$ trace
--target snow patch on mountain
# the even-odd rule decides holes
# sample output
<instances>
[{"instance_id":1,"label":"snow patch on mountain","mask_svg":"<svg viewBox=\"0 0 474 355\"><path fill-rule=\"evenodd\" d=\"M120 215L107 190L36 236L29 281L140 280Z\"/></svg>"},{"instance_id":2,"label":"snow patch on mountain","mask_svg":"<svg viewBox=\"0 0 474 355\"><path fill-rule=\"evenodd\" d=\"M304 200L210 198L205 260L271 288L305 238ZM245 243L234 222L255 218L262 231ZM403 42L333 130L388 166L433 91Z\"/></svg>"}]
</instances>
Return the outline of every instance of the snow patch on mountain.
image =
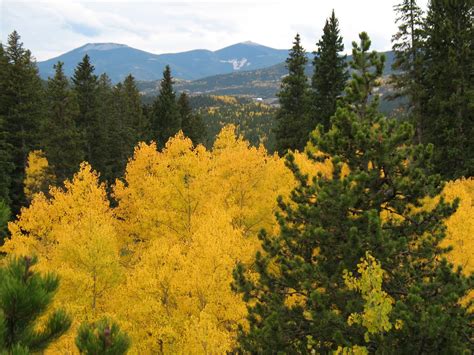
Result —
<instances>
[{"instance_id":1,"label":"snow patch on mountain","mask_svg":"<svg viewBox=\"0 0 474 355\"><path fill-rule=\"evenodd\" d=\"M250 64L250 62L248 62L247 58L236 59L234 58L235 59L224 60L220 60L221 63L231 63L233 67L234 70L238 70L245 66L251 65Z\"/></svg>"}]
</instances>

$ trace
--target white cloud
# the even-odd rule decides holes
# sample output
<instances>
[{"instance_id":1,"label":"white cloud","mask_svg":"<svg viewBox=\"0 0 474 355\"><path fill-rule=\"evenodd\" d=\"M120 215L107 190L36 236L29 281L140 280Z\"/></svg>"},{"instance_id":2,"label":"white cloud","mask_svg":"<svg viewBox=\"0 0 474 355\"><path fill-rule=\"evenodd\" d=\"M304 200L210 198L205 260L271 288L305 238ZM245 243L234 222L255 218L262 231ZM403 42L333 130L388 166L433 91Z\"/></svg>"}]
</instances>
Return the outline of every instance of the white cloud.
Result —
<instances>
[{"instance_id":1,"label":"white cloud","mask_svg":"<svg viewBox=\"0 0 474 355\"><path fill-rule=\"evenodd\" d=\"M1 41L5 42L9 33L15 29L19 32L25 45L40 61L55 56L90 42L108 42L123 43L130 46L155 53L175 52L200 48L215 50L237 42L249 40L276 48L290 48L296 31L300 33L306 50L313 51L325 21L334 7L338 17L347 52L360 31L367 31L371 37L374 49L385 50L390 49L390 39L395 30L393 7L399 0L382 1L378 0L335 0L330 2L294 0L290 1L255 0L211 0L186 2L166 1L135 1L99 0L95 1L65 0L14 1L9 0L0 0L0 21ZM422 0L421 4L425 7L427 0Z\"/></svg>"}]
</instances>

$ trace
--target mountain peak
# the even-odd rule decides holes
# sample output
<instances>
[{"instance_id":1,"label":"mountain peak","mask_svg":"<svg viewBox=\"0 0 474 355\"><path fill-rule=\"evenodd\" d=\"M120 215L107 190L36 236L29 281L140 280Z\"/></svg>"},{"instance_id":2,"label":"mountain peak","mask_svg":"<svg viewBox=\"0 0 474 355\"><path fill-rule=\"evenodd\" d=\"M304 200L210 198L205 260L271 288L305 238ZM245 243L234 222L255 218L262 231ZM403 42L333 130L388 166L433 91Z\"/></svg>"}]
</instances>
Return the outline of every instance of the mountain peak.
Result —
<instances>
[{"instance_id":1,"label":"mountain peak","mask_svg":"<svg viewBox=\"0 0 474 355\"><path fill-rule=\"evenodd\" d=\"M93 50L105 51L120 48L127 48L128 46L124 44L112 43L88 43L80 48L82 52Z\"/></svg>"},{"instance_id":2,"label":"mountain peak","mask_svg":"<svg viewBox=\"0 0 474 355\"><path fill-rule=\"evenodd\" d=\"M261 46L261 45L255 42L249 40L247 41L242 42L239 44L242 44L254 46Z\"/></svg>"}]
</instances>

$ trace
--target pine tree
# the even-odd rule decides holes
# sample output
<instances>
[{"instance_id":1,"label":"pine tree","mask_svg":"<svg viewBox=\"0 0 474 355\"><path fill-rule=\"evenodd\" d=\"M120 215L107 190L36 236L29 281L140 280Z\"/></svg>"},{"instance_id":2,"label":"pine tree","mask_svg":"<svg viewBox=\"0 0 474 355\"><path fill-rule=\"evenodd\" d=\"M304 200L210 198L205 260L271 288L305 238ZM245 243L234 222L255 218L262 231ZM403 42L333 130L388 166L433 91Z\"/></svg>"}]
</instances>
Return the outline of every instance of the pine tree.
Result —
<instances>
[{"instance_id":1,"label":"pine tree","mask_svg":"<svg viewBox=\"0 0 474 355\"><path fill-rule=\"evenodd\" d=\"M307 77L305 73L305 69L307 61L306 53L300 42L300 36L297 34L292 48L286 61L289 74L283 78L280 90L277 95L280 103L280 107L276 115L277 125L275 133L276 137L276 148L280 154L284 154L289 149L293 150L297 149L302 151L308 141L310 132L307 118L309 105L309 86Z\"/></svg>"},{"instance_id":2,"label":"pine tree","mask_svg":"<svg viewBox=\"0 0 474 355\"><path fill-rule=\"evenodd\" d=\"M98 118L98 80L96 75L94 75L94 67L90 62L90 57L86 54L76 68L72 79L73 85L73 90L78 102L79 112L76 118L76 125L79 130L83 140L84 157L87 161L91 162L95 159L94 154L94 148L96 143L95 138L96 133L95 130Z\"/></svg>"},{"instance_id":3,"label":"pine tree","mask_svg":"<svg viewBox=\"0 0 474 355\"><path fill-rule=\"evenodd\" d=\"M116 120L114 108L115 104L120 98L114 96L114 94L111 80L106 73L102 73L98 79L97 84L96 98L98 103L95 120L91 124L91 131L93 132L90 137L92 148L92 155L89 161L95 170L99 171L102 178L110 182L114 180L114 171L118 170L117 166L120 165L120 156L114 156L112 150L112 144L125 144L120 140L117 142L112 142L110 138L112 129L122 129L122 126L117 127L113 127Z\"/></svg>"},{"instance_id":4,"label":"pine tree","mask_svg":"<svg viewBox=\"0 0 474 355\"><path fill-rule=\"evenodd\" d=\"M8 235L8 222L10 221L11 217L11 212L9 207L5 200L1 199L0 200L0 246L3 245L5 239Z\"/></svg>"},{"instance_id":5,"label":"pine tree","mask_svg":"<svg viewBox=\"0 0 474 355\"><path fill-rule=\"evenodd\" d=\"M204 124L200 115L192 112L189 102L188 96L184 93L182 93L179 98L178 101L179 110L181 118L181 128L185 136L191 139L194 145L204 143L206 136L206 128Z\"/></svg>"},{"instance_id":6,"label":"pine tree","mask_svg":"<svg viewBox=\"0 0 474 355\"><path fill-rule=\"evenodd\" d=\"M10 203L10 196L11 174L14 168L11 155L12 151L12 146L8 142L8 134L6 124L6 118L8 111L7 106L8 98L7 94L8 76L7 77L8 69L8 59L6 56L2 45L0 43L0 201L4 201L6 203Z\"/></svg>"},{"instance_id":7,"label":"pine tree","mask_svg":"<svg viewBox=\"0 0 474 355\"><path fill-rule=\"evenodd\" d=\"M130 346L130 340L126 333L122 332L117 324L107 319L103 319L92 324L84 323L80 326L76 340L76 345L81 354L92 355L122 355L127 353Z\"/></svg>"},{"instance_id":8,"label":"pine tree","mask_svg":"<svg viewBox=\"0 0 474 355\"><path fill-rule=\"evenodd\" d=\"M324 177L320 172L311 181L299 169L292 154L287 157L288 164L298 182L289 202L279 200L281 211L277 216L281 233L275 237L261 232L263 252L257 253L255 264L256 277L249 277L241 264L234 270L235 288L241 292L247 304L249 328L240 330L239 338L241 350L257 353L287 352L292 353L306 352L327 353L346 347L365 346L373 353L462 353L469 350L469 338L473 335L467 305L461 301L473 286L473 277L464 277L460 270L454 271L444 258L445 249L439 244L445 236L444 220L454 212L455 206L440 199L433 209L426 211L419 208L426 197L439 194L442 187L439 175L429 174L432 146L412 145L414 131L409 123L387 119L377 111L378 97L372 93L383 71L384 57L369 51L370 41L366 33L360 33L360 46L353 42L352 78L347 86L344 105L338 108L327 133L319 129L310 138L318 153L308 153L314 161L331 160L333 167L332 177ZM349 320L351 315L364 313L364 300L347 283L347 272L355 272L359 261L368 251L386 272L383 282L383 291L394 301L389 322L399 325L384 333L371 335L367 343L366 328Z\"/></svg>"},{"instance_id":9,"label":"pine tree","mask_svg":"<svg viewBox=\"0 0 474 355\"><path fill-rule=\"evenodd\" d=\"M149 127L149 123L143 112L140 94L135 79L132 75L128 75L123 82L123 99L125 103L124 111L125 117L125 121L132 131L133 149L137 142L145 139L148 133Z\"/></svg>"},{"instance_id":10,"label":"pine tree","mask_svg":"<svg viewBox=\"0 0 474 355\"><path fill-rule=\"evenodd\" d=\"M474 68L474 28L472 24L474 9L472 1L466 0L452 1L432 0L429 5L424 31L426 38L424 47L422 93L422 113L424 121L423 141L435 144L435 167L446 179L453 179L462 176L474 176L474 112L473 108L474 96L474 82L473 78Z\"/></svg>"},{"instance_id":11,"label":"pine tree","mask_svg":"<svg viewBox=\"0 0 474 355\"><path fill-rule=\"evenodd\" d=\"M132 75L128 75L123 82L118 84L112 89L113 93L113 100L114 112L111 114L108 131L110 168L111 180L123 175L126 163L133 153L134 149L138 142L145 139L149 127L147 119L142 110L140 94L136 86L135 80Z\"/></svg>"},{"instance_id":12,"label":"pine tree","mask_svg":"<svg viewBox=\"0 0 474 355\"><path fill-rule=\"evenodd\" d=\"M37 262L36 258L23 257L16 259L12 259L7 266L0 268L0 351L10 354L27 354L31 352L42 352L53 342L63 335L69 328L71 324L70 318L61 310L54 310L44 321L42 325L38 327L38 321L48 309L59 286L59 278L53 274L43 276L31 269Z\"/></svg>"},{"instance_id":13,"label":"pine tree","mask_svg":"<svg viewBox=\"0 0 474 355\"><path fill-rule=\"evenodd\" d=\"M79 112L78 104L76 97L70 88L68 80L63 71L63 63L59 62L54 65L55 73L54 77L48 79L45 97L47 111L47 116L44 123L42 137L42 144L49 162L57 178L57 183L61 183L66 179L70 179L77 170L84 157L83 147L79 130L77 129L75 119Z\"/></svg>"},{"instance_id":14,"label":"pine tree","mask_svg":"<svg viewBox=\"0 0 474 355\"><path fill-rule=\"evenodd\" d=\"M394 7L397 16L398 30L396 34L392 37L393 49L395 53L395 57L392 67L394 73L391 77L391 82L395 90L394 99L402 97L408 99L408 114L411 121L415 127L418 142L422 143L423 128L422 115L420 114L421 94L420 86L422 78L423 48L423 12L417 4L415 0L404 0Z\"/></svg>"},{"instance_id":15,"label":"pine tree","mask_svg":"<svg viewBox=\"0 0 474 355\"><path fill-rule=\"evenodd\" d=\"M152 132L154 140L155 138L159 146L163 147L170 137L174 136L181 129L181 120L174 90L173 89L173 80L172 80L170 67L167 65L163 73L159 94L153 104Z\"/></svg>"},{"instance_id":16,"label":"pine tree","mask_svg":"<svg viewBox=\"0 0 474 355\"><path fill-rule=\"evenodd\" d=\"M43 106L42 101L42 88L37 67L30 51L25 49L18 33L14 31L8 36L8 44L4 53L8 64L3 63L1 76L3 93L1 94L2 100L0 110L4 116L4 122L3 127L11 161L14 164L9 192L13 213L17 213L25 201L23 190L24 171L27 157L29 151L38 147L39 141L38 128L41 123Z\"/></svg>"},{"instance_id":17,"label":"pine tree","mask_svg":"<svg viewBox=\"0 0 474 355\"><path fill-rule=\"evenodd\" d=\"M340 54L344 49L343 40L339 33L339 23L333 10L330 18L326 20L321 40L317 44L317 50L313 62L314 71L311 84L312 90L312 111L310 125L311 130L315 128L318 124L322 124L327 131L330 125L329 119L333 116L336 110L336 104L344 89L348 76L346 60L346 56Z\"/></svg>"}]
</instances>

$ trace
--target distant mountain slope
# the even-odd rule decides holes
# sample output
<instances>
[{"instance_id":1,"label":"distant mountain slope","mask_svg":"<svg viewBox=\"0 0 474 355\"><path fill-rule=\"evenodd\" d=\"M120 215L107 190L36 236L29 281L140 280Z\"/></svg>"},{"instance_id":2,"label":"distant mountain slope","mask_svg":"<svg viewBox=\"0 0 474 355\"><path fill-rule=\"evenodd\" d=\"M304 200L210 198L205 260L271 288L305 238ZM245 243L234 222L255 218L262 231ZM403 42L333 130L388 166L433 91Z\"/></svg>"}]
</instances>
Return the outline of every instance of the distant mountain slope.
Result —
<instances>
[{"instance_id":1,"label":"distant mountain slope","mask_svg":"<svg viewBox=\"0 0 474 355\"><path fill-rule=\"evenodd\" d=\"M172 69L173 76L181 79L194 80L209 76L257 69L271 66L284 61L288 54L288 50L275 49L250 42L243 42L226 47L216 51L202 50L195 50L178 53L163 54L157 55L130 47L122 44L108 43L90 43L54 58L38 63L39 70L42 77L46 78L54 74L53 65L59 61L64 62L65 75L72 76L75 68L85 54L89 55L94 66L97 74L107 73L113 82L121 81L130 73L138 80L157 80L161 78L164 66L168 64Z\"/></svg>"},{"instance_id":2,"label":"distant mountain slope","mask_svg":"<svg viewBox=\"0 0 474 355\"><path fill-rule=\"evenodd\" d=\"M265 68L249 71L240 71L227 74L216 75L193 81L187 81L177 80L175 86L178 91L186 91L193 94L232 95L248 96L252 97L269 98L275 97L280 87L281 79L288 73L284 61L275 65ZM153 82L139 82L139 88L144 95L156 95L159 84L158 80ZM384 76L391 74L391 66L393 62L393 51L385 52L387 58L384 70ZM306 70L308 76L312 76L312 64L308 63ZM349 55L348 60L352 59Z\"/></svg>"}]
</instances>

